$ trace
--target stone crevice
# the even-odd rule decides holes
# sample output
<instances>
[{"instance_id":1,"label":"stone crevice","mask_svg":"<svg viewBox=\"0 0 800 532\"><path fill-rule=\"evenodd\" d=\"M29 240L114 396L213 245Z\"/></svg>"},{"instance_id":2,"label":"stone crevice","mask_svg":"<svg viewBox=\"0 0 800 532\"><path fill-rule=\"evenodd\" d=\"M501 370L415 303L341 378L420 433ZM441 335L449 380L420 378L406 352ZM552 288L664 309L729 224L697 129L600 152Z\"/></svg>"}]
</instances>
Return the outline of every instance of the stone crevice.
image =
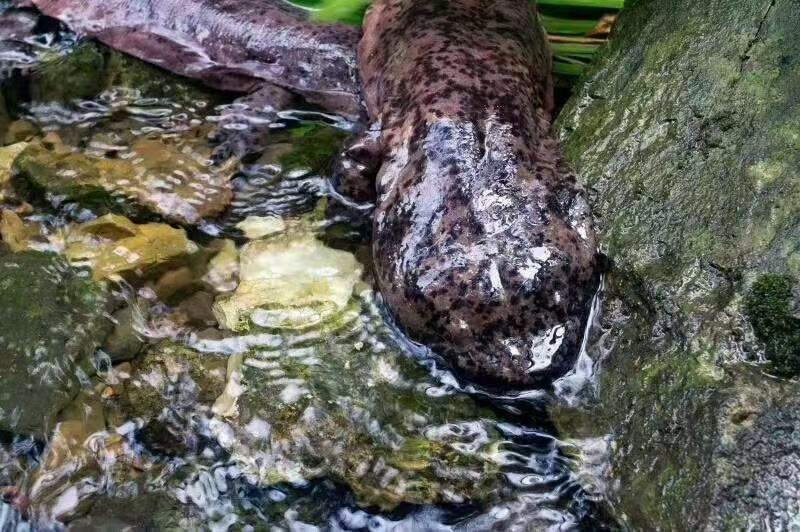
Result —
<instances>
[{"instance_id":1,"label":"stone crevice","mask_svg":"<svg viewBox=\"0 0 800 532\"><path fill-rule=\"evenodd\" d=\"M741 62L740 63L739 73L741 78L745 65L751 58L750 53L757 42L761 39L765 24L775 7L777 0L770 0L770 1L760 21L752 38L748 42L744 52L740 57Z\"/></svg>"}]
</instances>

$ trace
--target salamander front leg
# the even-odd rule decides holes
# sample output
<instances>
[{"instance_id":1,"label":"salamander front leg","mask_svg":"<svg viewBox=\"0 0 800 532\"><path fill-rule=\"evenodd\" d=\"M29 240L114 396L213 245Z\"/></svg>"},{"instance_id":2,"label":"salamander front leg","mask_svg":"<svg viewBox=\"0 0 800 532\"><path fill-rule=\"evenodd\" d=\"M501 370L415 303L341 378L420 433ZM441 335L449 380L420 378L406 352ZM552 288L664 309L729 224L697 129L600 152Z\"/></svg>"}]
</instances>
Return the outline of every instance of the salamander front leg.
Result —
<instances>
[{"instance_id":1,"label":"salamander front leg","mask_svg":"<svg viewBox=\"0 0 800 532\"><path fill-rule=\"evenodd\" d=\"M331 180L331 193L334 199L346 207L361 210L372 210L376 197L375 178L380 167L382 158L380 138L381 127L377 123L368 128L352 141L347 146L334 163Z\"/></svg>"}]
</instances>

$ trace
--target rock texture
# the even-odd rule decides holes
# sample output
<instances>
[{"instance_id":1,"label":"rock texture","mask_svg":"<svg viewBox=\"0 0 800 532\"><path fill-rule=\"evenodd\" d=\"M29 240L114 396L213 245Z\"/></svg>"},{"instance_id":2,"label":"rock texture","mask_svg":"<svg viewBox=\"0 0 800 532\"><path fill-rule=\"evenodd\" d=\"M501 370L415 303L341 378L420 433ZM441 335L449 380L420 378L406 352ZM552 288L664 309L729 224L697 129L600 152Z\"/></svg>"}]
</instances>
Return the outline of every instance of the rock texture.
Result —
<instances>
[{"instance_id":1,"label":"rock texture","mask_svg":"<svg viewBox=\"0 0 800 532\"><path fill-rule=\"evenodd\" d=\"M81 383L91 372L90 357L109 330L111 324L104 316L107 296L102 288L90 280L84 273L70 267L55 255L34 252L0 254L0 372L4 377L0 392L0 431L41 436L52 428L55 416L77 393Z\"/></svg>"},{"instance_id":2,"label":"rock texture","mask_svg":"<svg viewBox=\"0 0 800 532\"><path fill-rule=\"evenodd\" d=\"M616 489L612 495L629 524L637 528L684 529L788 528L800 518L797 382L767 376L769 372L791 377L793 349L785 339L796 337L800 248L800 61L800 4L791 0L630 1L605 52L558 120L565 155L595 191L593 210L614 269L608 278L603 315L590 351L601 362L596 431L610 430L615 439L613 462Z\"/></svg>"}]
</instances>

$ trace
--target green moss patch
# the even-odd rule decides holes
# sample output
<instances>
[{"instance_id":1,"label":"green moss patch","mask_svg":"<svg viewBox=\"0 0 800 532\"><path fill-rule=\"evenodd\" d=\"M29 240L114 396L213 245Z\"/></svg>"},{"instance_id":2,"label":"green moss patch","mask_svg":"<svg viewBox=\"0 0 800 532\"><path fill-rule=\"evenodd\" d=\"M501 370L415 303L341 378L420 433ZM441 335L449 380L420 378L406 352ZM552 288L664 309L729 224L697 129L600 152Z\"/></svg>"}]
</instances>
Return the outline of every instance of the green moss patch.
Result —
<instances>
[{"instance_id":1,"label":"green moss patch","mask_svg":"<svg viewBox=\"0 0 800 532\"><path fill-rule=\"evenodd\" d=\"M751 289L746 299L746 310L757 337L765 344L766 356L775 372L784 376L795 376L800 374L800 320L791 313L792 289L795 281L787 276L768 274L758 279Z\"/></svg>"}]
</instances>

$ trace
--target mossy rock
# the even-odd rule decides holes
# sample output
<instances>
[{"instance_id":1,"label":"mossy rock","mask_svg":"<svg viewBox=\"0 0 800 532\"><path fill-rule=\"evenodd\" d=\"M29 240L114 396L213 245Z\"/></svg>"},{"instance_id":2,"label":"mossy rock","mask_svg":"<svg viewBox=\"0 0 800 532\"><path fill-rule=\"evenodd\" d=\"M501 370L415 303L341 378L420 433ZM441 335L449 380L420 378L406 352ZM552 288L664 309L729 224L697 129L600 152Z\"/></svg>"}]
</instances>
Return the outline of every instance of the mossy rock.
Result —
<instances>
[{"instance_id":1,"label":"mossy rock","mask_svg":"<svg viewBox=\"0 0 800 532\"><path fill-rule=\"evenodd\" d=\"M106 158L89 156L63 143L57 135L50 135L40 140L29 143L15 159L13 165L17 188L29 191L28 196L34 199L44 193L79 204L99 215L110 213L141 219L156 216L187 225L199 223L202 219L220 214L225 210L232 198L230 183L233 168L206 168L193 156L182 152L179 147L166 142L142 139L132 145L126 158Z\"/></svg>"},{"instance_id":2,"label":"mossy rock","mask_svg":"<svg viewBox=\"0 0 800 532\"><path fill-rule=\"evenodd\" d=\"M87 272L73 269L55 255L36 252L22 252L0 255L0 373L0 430L43 437L53 425L55 416L77 393L91 366L90 360L98 346L111 329L111 324L106 318L107 296L103 287L92 281Z\"/></svg>"},{"instance_id":3,"label":"mossy rock","mask_svg":"<svg viewBox=\"0 0 800 532\"><path fill-rule=\"evenodd\" d=\"M229 452L247 474L258 476L263 483L292 482L298 479L331 478L349 486L360 504L391 510L404 503L423 504L466 502L487 503L496 501L503 481L499 466L491 459L501 438L491 422L481 423L495 416L464 394L438 396L428 393L429 372L391 347L391 336L380 318L361 306L367 301L354 298L335 327L328 321L315 329L274 331L274 337L255 330L253 339L262 338L267 345L255 347L243 355L237 384L241 392L234 409L226 409L239 437ZM250 426L269 426L267 438L252 439ZM480 426L473 435L468 427Z\"/></svg>"},{"instance_id":4,"label":"mossy rock","mask_svg":"<svg viewBox=\"0 0 800 532\"><path fill-rule=\"evenodd\" d=\"M46 193L75 202L100 214L114 212L131 217L141 214L140 210L122 197L114 194L103 185L103 179L98 169L91 159L68 149L62 144L46 139L29 143L13 162L12 171L15 176L15 188L26 191L31 200Z\"/></svg>"},{"instance_id":5,"label":"mossy rock","mask_svg":"<svg viewBox=\"0 0 800 532\"><path fill-rule=\"evenodd\" d=\"M106 88L105 75L106 57L101 46L91 42L86 42L78 45L66 55L55 55L45 59L33 75L30 82L31 99L38 102L51 102L68 103L74 100L89 100L94 98Z\"/></svg>"},{"instance_id":6,"label":"mossy rock","mask_svg":"<svg viewBox=\"0 0 800 532\"><path fill-rule=\"evenodd\" d=\"M137 90L145 98L161 98L187 105L203 102L204 106L210 109L215 105L224 101L224 95L189 79L176 76L169 72L125 54L112 50L106 49L106 60L105 83L106 87L125 87Z\"/></svg>"},{"instance_id":7,"label":"mossy rock","mask_svg":"<svg viewBox=\"0 0 800 532\"><path fill-rule=\"evenodd\" d=\"M757 336L765 345L766 356L775 372L784 376L797 376L800 372L800 319L792 313L793 289L796 285L795 280L786 275L763 275L752 287L745 301L747 313Z\"/></svg>"},{"instance_id":8,"label":"mossy rock","mask_svg":"<svg viewBox=\"0 0 800 532\"><path fill-rule=\"evenodd\" d=\"M172 410L181 415L195 408L208 411L224 388L227 365L224 358L212 355L206 355L171 342L164 342L150 348L147 352L134 362L134 369L130 380L126 382L123 400L130 415L148 421L158 418L162 412Z\"/></svg>"},{"instance_id":9,"label":"mossy rock","mask_svg":"<svg viewBox=\"0 0 800 532\"><path fill-rule=\"evenodd\" d=\"M789 2L713 0L636 0L628 2L608 45L555 124L567 157L594 191L593 209L605 251L615 265L608 277L600 329L588 351L601 362L598 405L590 419L597 433L610 432L615 440L611 461L617 481L610 495L624 522L634 528L675 529L788 527L796 521L800 497L795 490L761 489L786 484L776 471L800 471L800 455L780 438L771 444L767 432L796 426L795 384L766 375L774 371L788 377L796 372L797 319L792 310L792 280L800 275L800 71L800 4ZM753 371L751 364L766 361L765 372Z\"/></svg>"},{"instance_id":10,"label":"mossy rock","mask_svg":"<svg viewBox=\"0 0 800 532\"><path fill-rule=\"evenodd\" d=\"M160 493L156 491L152 491L131 496L119 496L103 495L92 498L87 514L73 519L68 522L70 530L80 531L143 530L176 531L185 530L188 522L186 508L182 505L168 493Z\"/></svg>"},{"instance_id":11,"label":"mossy rock","mask_svg":"<svg viewBox=\"0 0 800 532\"><path fill-rule=\"evenodd\" d=\"M291 149L278 156L278 161L285 171L304 169L317 172L324 170L334 156L341 148L344 141L347 137L347 133L334 127L317 124L306 124L275 135L274 141L278 143L285 141L291 145Z\"/></svg>"},{"instance_id":12,"label":"mossy rock","mask_svg":"<svg viewBox=\"0 0 800 532\"><path fill-rule=\"evenodd\" d=\"M197 83L185 79L131 57L110 49L99 43L91 41L84 41L75 46L71 51L63 55L54 54L46 58L32 76L30 82L30 97L37 102L55 102L66 104L79 100L92 100L105 90L115 87L125 87L139 91L141 96L149 98L164 98L184 104L202 102L209 107L221 101L221 94L202 87Z\"/></svg>"}]
</instances>

